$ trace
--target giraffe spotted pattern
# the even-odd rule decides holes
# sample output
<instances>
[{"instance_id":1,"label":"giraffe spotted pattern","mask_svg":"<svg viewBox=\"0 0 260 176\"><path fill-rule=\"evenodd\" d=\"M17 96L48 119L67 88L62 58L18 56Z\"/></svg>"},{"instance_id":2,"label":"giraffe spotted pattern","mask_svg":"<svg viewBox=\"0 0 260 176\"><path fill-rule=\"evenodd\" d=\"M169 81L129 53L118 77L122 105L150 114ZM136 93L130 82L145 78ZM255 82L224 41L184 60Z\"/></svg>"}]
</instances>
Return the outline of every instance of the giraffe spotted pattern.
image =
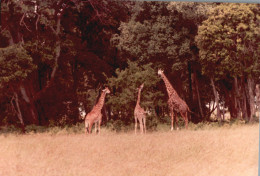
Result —
<instances>
[{"instance_id":1,"label":"giraffe spotted pattern","mask_svg":"<svg viewBox=\"0 0 260 176\"><path fill-rule=\"evenodd\" d=\"M158 75L162 78L165 84L168 95L169 98L167 103L170 111L171 117L171 130L173 130L174 121L174 117L176 119L177 129L178 127L178 121L177 114L180 114L184 120L185 122L185 127L187 130L188 126L188 112L190 112L189 108L184 100L181 99L178 94L170 83L169 81L163 72L163 70L159 69L158 71Z\"/></svg>"},{"instance_id":2,"label":"giraffe spotted pattern","mask_svg":"<svg viewBox=\"0 0 260 176\"><path fill-rule=\"evenodd\" d=\"M138 92L138 96L136 106L134 111L135 123L135 135L137 131L137 120L138 120L140 125L140 129L141 133L146 133L146 113L144 109L140 106L140 99L141 91L143 88L144 84L143 84L139 87Z\"/></svg>"},{"instance_id":3,"label":"giraffe spotted pattern","mask_svg":"<svg viewBox=\"0 0 260 176\"><path fill-rule=\"evenodd\" d=\"M85 132L86 134L91 133L91 130L94 123L95 123L95 133L97 129L97 124L98 126L98 133L100 133L100 128L102 120L102 115L101 110L104 104L106 94L109 94L110 92L110 90L106 87L103 91L102 89L102 93L100 97L98 102L97 103L90 112L86 115L85 120Z\"/></svg>"}]
</instances>

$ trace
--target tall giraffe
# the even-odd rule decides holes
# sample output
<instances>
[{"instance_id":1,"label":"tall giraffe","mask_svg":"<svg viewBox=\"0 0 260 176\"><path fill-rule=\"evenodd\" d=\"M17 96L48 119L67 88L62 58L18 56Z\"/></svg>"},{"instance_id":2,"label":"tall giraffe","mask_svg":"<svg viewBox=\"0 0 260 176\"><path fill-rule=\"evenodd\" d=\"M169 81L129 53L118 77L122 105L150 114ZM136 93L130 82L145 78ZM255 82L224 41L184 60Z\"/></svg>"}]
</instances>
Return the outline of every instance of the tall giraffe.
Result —
<instances>
[{"instance_id":1,"label":"tall giraffe","mask_svg":"<svg viewBox=\"0 0 260 176\"><path fill-rule=\"evenodd\" d=\"M138 119L140 126L141 133L143 133L143 130L145 134L146 132L146 113L142 107L140 105L140 101L141 91L143 88L144 84L142 84L138 89L138 96L136 106L134 111L135 123L135 133L136 135L137 127L137 119Z\"/></svg>"},{"instance_id":2,"label":"tall giraffe","mask_svg":"<svg viewBox=\"0 0 260 176\"><path fill-rule=\"evenodd\" d=\"M181 99L178 94L170 83L169 81L163 72L163 70L159 69L158 71L158 75L162 78L165 84L167 91L169 99L168 100L168 105L171 115L171 130L173 130L174 118L175 115L177 127L178 129L178 124L177 113L179 113L181 115L185 122L185 126L187 130L188 126L188 111L190 112L189 108L184 100Z\"/></svg>"},{"instance_id":3,"label":"tall giraffe","mask_svg":"<svg viewBox=\"0 0 260 176\"><path fill-rule=\"evenodd\" d=\"M86 115L85 120L85 132L86 134L91 133L91 131L93 123L95 123L95 133L97 128L96 127L98 122L98 131L100 134L100 127L102 119L102 115L101 110L104 104L106 94L109 94L110 92L110 91L106 86L106 88L102 90L102 93L97 103L90 112Z\"/></svg>"}]
</instances>

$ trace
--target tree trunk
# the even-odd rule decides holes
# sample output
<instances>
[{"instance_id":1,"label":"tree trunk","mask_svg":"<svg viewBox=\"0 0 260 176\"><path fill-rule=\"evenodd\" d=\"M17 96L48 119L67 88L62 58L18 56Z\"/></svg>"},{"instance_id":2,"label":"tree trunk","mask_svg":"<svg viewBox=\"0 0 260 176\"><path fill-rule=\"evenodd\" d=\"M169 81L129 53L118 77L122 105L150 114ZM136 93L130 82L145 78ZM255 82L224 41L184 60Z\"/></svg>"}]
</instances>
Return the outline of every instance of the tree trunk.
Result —
<instances>
[{"instance_id":1,"label":"tree trunk","mask_svg":"<svg viewBox=\"0 0 260 176\"><path fill-rule=\"evenodd\" d=\"M18 115L19 113L18 117L21 123L21 119L19 118L22 118L23 122L22 126L24 126L24 122L25 124L26 120L25 118L25 123L22 115L23 114L25 109L27 109L27 107L23 107L24 103L19 104L18 102L18 91L20 91L23 99L28 105L29 103L29 109L30 113L28 113L30 119L31 117L35 123L36 124L38 124L38 117L37 112L35 108L35 105L31 98L27 95L25 88L23 87L21 82L20 81L20 86L17 87L16 92L14 95L15 96L17 111ZM16 26L16 23L10 23L8 26L11 36L10 35L9 44L10 46L16 44L23 44L23 36L21 32L21 28L20 25ZM15 10L15 5L14 3L10 3L8 6L10 9L10 15L11 15L10 19L15 19L18 18L14 16L12 12ZM24 117L27 117L25 114L24 115ZM21 105L22 109L20 109L20 107ZM23 20L23 17L20 19ZM19 105L19 107L17 107L18 105Z\"/></svg>"},{"instance_id":2,"label":"tree trunk","mask_svg":"<svg viewBox=\"0 0 260 176\"><path fill-rule=\"evenodd\" d=\"M189 77L188 75L189 85L189 101L190 103L189 104L193 105L193 98L192 83L192 77L191 68L191 64L192 63L188 62L188 73ZM189 107L192 109L193 109L193 107Z\"/></svg>"},{"instance_id":3,"label":"tree trunk","mask_svg":"<svg viewBox=\"0 0 260 176\"><path fill-rule=\"evenodd\" d=\"M243 85L242 96L243 94L242 101L242 118L245 120L250 120L248 118L247 103L247 95L245 85ZM242 84L244 84L243 82Z\"/></svg>"},{"instance_id":4,"label":"tree trunk","mask_svg":"<svg viewBox=\"0 0 260 176\"><path fill-rule=\"evenodd\" d=\"M72 91L74 95L74 97L71 97L72 101L72 113L74 117L73 116L73 121L74 123L78 121L79 111L78 106L79 108L79 101L77 93L78 83L78 69L77 62L75 59L75 61L71 63L71 71L73 79L73 89Z\"/></svg>"},{"instance_id":5,"label":"tree trunk","mask_svg":"<svg viewBox=\"0 0 260 176\"><path fill-rule=\"evenodd\" d=\"M258 113L259 119L260 121L260 85L258 84L256 84L255 95L256 93L256 102L258 107L258 111L259 115Z\"/></svg>"},{"instance_id":6,"label":"tree trunk","mask_svg":"<svg viewBox=\"0 0 260 176\"><path fill-rule=\"evenodd\" d=\"M231 91L230 91L226 89L223 89L225 93L225 103L227 106L230 113L230 117L231 119L235 119L237 116L236 99L236 94L233 86Z\"/></svg>"},{"instance_id":7,"label":"tree trunk","mask_svg":"<svg viewBox=\"0 0 260 176\"><path fill-rule=\"evenodd\" d=\"M189 61L188 64L189 82L189 107L192 112L195 112L190 114L191 116L191 121L195 123L202 121L205 116L203 114L201 106L201 101L198 88L198 84L197 75L198 65L193 61Z\"/></svg>"},{"instance_id":8,"label":"tree trunk","mask_svg":"<svg viewBox=\"0 0 260 176\"><path fill-rule=\"evenodd\" d=\"M223 103L222 112L222 116L221 120L224 121L225 119L225 103Z\"/></svg>"},{"instance_id":9,"label":"tree trunk","mask_svg":"<svg viewBox=\"0 0 260 176\"><path fill-rule=\"evenodd\" d=\"M199 91L198 86L197 74L195 74L195 78L193 79L195 79L196 91L198 102L200 113L203 120L205 118L202 108L201 104L201 100Z\"/></svg>"},{"instance_id":10,"label":"tree trunk","mask_svg":"<svg viewBox=\"0 0 260 176\"><path fill-rule=\"evenodd\" d=\"M25 133L25 127L23 118L20 108L18 96L16 92L14 92L15 107L13 104L12 104L16 112L18 118L21 124L22 132L23 133Z\"/></svg>"},{"instance_id":11,"label":"tree trunk","mask_svg":"<svg viewBox=\"0 0 260 176\"><path fill-rule=\"evenodd\" d=\"M238 85L238 81L237 77L235 77L234 82L235 93L234 94L235 96L234 97L236 112L236 118L241 119L241 103L240 98L241 100L240 95L241 93L239 92L241 92Z\"/></svg>"},{"instance_id":12,"label":"tree trunk","mask_svg":"<svg viewBox=\"0 0 260 176\"><path fill-rule=\"evenodd\" d=\"M248 78L247 82L248 90L248 95L249 93L248 99L250 110L249 122L251 122L255 119L252 118L255 116L255 110L254 95L254 90L253 90L255 86L254 87L254 82L252 78Z\"/></svg>"},{"instance_id":13,"label":"tree trunk","mask_svg":"<svg viewBox=\"0 0 260 176\"><path fill-rule=\"evenodd\" d=\"M51 27L52 30L55 35L55 41L56 39L55 48L54 66L54 67L51 72L49 80L47 77L47 82L45 86L43 87L41 80L39 80L40 88L42 87L42 89L34 95L34 99L36 100L41 98L49 87L54 83L56 73L58 69L58 63L60 55L61 49L60 30L61 32L61 16L57 11L56 17L57 15L56 30L55 30ZM39 77L40 79L40 76Z\"/></svg>"},{"instance_id":14,"label":"tree trunk","mask_svg":"<svg viewBox=\"0 0 260 176\"><path fill-rule=\"evenodd\" d=\"M219 95L217 91L214 83L213 78L211 78L211 86L212 86L215 99L217 110L217 118L220 123L221 121L221 117L219 103Z\"/></svg>"},{"instance_id":15,"label":"tree trunk","mask_svg":"<svg viewBox=\"0 0 260 176\"><path fill-rule=\"evenodd\" d=\"M201 101L198 87L197 75L195 69L193 73L191 73L191 80L192 86L191 84L192 90L191 88L192 92L192 105L191 110L195 113L192 113L192 117L193 116L196 114L199 114L200 116L201 117L197 116L196 116L196 120L195 118L193 118L195 123L201 121L205 117L203 113L201 105Z\"/></svg>"},{"instance_id":16,"label":"tree trunk","mask_svg":"<svg viewBox=\"0 0 260 176\"><path fill-rule=\"evenodd\" d=\"M29 106L28 106L31 116L30 122L31 120L33 123L34 124L39 125L39 121L37 109L36 109L34 101L32 98L33 97L28 96L27 92L24 86L22 85L20 85L20 89L22 97Z\"/></svg>"}]
</instances>

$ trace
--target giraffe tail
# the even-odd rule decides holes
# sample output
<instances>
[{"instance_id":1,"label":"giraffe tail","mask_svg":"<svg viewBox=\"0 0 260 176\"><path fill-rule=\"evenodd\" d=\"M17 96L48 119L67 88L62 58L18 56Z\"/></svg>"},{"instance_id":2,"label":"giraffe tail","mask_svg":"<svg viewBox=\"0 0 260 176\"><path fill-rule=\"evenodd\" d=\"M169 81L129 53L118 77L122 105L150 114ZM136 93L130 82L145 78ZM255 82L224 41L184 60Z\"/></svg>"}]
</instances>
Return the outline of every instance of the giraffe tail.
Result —
<instances>
[{"instance_id":1,"label":"giraffe tail","mask_svg":"<svg viewBox=\"0 0 260 176\"><path fill-rule=\"evenodd\" d=\"M188 111L191 113L195 114L195 112L191 111L188 107Z\"/></svg>"},{"instance_id":2,"label":"giraffe tail","mask_svg":"<svg viewBox=\"0 0 260 176\"><path fill-rule=\"evenodd\" d=\"M191 120L191 113L198 117L200 116L196 113L192 111L188 108L189 116L189 120Z\"/></svg>"},{"instance_id":3,"label":"giraffe tail","mask_svg":"<svg viewBox=\"0 0 260 176\"><path fill-rule=\"evenodd\" d=\"M189 111L188 116L189 122L191 119L191 113L196 114L190 110L188 106L188 113Z\"/></svg>"},{"instance_id":4,"label":"giraffe tail","mask_svg":"<svg viewBox=\"0 0 260 176\"><path fill-rule=\"evenodd\" d=\"M90 133L89 130L89 123L87 123L89 122L85 123L85 127L87 132Z\"/></svg>"}]
</instances>

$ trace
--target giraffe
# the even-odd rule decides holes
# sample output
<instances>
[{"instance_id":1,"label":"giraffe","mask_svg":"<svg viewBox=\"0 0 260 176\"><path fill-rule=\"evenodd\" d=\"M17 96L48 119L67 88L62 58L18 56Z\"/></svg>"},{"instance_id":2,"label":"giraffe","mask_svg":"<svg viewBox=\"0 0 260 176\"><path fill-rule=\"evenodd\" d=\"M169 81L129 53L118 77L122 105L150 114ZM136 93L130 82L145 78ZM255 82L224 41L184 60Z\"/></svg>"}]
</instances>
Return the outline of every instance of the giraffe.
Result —
<instances>
[{"instance_id":1,"label":"giraffe","mask_svg":"<svg viewBox=\"0 0 260 176\"><path fill-rule=\"evenodd\" d=\"M168 99L167 103L170 111L171 117L171 131L173 130L174 118L176 119L177 127L178 130L178 124L177 113L179 113L181 115L185 122L185 127L187 130L188 126L188 111L190 112L189 108L184 100L181 99L178 94L172 86L171 84L163 72L163 70L159 69L158 71L158 75L162 78L165 84L169 99Z\"/></svg>"},{"instance_id":2,"label":"giraffe","mask_svg":"<svg viewBox=\"0 0 260 176\"><path fill-rule=\"evenodd\" d=\"M100 133L100 127L102 119L102 115L101 110L104 104L106 94L109 94L110 92L110 91L107 86L105 89L103 89L100 97L97 103L93 108L85 117L85 132L86 134L91 133L91 131L93 123L95 123L95 134L97 130L97 123L98 125L98 133Z\"/></svg>"},{"instance_id":3,"label":"giraffe","mask_svg":"<svg viewBox=\"0 0 260 176\"><path fill-rule=\"evenodd\" d=\"M140 99L141 91L143 88L144 84L142 84L138 89L138 96L136 106L134 111L135 123L135 133L136 135L137 127L137 119L139 122L140 126L140 130L143 135L143 130L145 134L146 132L146 113L142 107L140 105Z\"/></svg>"}]
</instances>

